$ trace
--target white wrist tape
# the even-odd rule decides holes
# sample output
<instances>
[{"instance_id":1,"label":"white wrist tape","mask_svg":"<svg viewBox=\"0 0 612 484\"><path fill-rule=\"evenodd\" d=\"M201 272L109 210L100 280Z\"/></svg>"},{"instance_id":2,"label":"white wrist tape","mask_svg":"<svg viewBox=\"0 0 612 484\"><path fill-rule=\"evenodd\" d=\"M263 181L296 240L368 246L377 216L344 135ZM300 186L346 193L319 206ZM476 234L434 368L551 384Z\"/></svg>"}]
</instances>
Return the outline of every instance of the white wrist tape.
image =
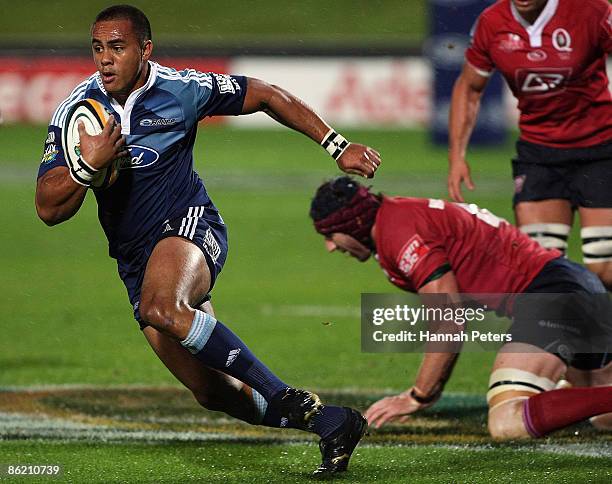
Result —
<instances>
[{"instance_id":1,"label":"white wrist tape","mask_svg":"<svg viewBox=\"0 0 612 484\"><path fill-rule=\"evenodd\" d=\"M330 129L323 139L321 144L336 161L346 150L350 144L343 136L337 133L334 129Z\"/></svg>"},{"instance_id":2,"label":"white wrist tape","mask_svg":"<svg viewBox=\"0 0 612 484\"><path fill-rule=\"evenodd\" d=\"M97 170L92 167L80 156L74 164L69 164L69 168L70 174L74 181L79 184L88 187L91 185L92 180L99 170Z\"/></svg>"}]
</instances>

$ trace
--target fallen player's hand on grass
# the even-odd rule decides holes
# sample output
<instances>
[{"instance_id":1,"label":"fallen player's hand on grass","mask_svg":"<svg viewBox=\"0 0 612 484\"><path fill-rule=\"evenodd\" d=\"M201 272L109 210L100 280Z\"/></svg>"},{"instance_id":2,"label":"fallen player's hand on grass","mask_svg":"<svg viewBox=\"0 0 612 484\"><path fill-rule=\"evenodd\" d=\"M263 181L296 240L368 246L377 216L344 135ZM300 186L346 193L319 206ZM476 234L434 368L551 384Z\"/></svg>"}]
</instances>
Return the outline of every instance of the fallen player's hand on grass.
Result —
<instances>
[{"instance_id":1,"label":"fallen player's hand on grass","mask_svg":"<svg viewBox=\"0 0 612 484\"><path fill-rule=\"evenodd\" d=\"M417 411L431 406L435 402L424 404L417 402L411 395L412 388L398 395L386 397L378 401L369 407L364 416L368 421L368 425L378 429L387 422L398 421L400 424L406 422L411 414Z\"/></svg>"},{"instance_id":2,"label":"fallen player's hand on grass","mask_svg":"<svg viewBox=\"0 0 612 484\"><path fill-rule=\"evenodd\" d=\"M355 143L351 143L345 151L337 160L338 167L345 173L359 175L368 178L373 178L376 171L381 162L380 154L375 150L367 146Z\"/></svg>"}]
</instances>

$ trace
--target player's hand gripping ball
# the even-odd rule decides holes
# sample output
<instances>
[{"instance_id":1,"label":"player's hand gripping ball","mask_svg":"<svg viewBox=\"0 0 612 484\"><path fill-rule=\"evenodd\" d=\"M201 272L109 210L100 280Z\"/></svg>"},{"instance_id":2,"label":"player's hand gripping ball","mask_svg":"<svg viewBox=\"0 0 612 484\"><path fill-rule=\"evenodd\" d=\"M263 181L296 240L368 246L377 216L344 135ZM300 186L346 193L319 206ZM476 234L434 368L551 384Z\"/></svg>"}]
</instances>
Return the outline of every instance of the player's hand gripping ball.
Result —
<instances>
[{"instance_id":1,"label":"player's hand gripping ball","mask_svg":"<svg viewBox=\"0 0 612 484\"><path fill-rule=\"evenodd\" d=\"M117 158L108 166L94 171L81 156L78 126L82 122L86 131L90 135L97 135L101 133L110 116L110 112L99 102L93 99L85 99L76 103L68 114L63 131L62 142L66 160L74 178L83 181L94 189L100 190L108 187L116 181L119 175L119 171L123 158Z\"/></svg>"}]
</instances>

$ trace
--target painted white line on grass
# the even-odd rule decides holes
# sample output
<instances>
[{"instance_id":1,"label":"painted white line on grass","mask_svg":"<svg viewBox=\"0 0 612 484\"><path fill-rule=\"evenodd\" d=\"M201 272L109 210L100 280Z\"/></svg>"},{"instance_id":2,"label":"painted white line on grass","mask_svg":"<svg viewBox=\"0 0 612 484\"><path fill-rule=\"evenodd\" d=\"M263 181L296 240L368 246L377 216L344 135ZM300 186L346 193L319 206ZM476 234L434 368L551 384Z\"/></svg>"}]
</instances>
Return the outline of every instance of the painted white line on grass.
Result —
<instances>
[{"instance_id":1,"label":"painted white line on grass","mask_svg":"<svg viewBox=\"0 0 612 484\"><path fill-rule=\"evenodd\" d=\"M301 317L349 317L360 318L361 313L359 307L341 306L309 305L266 305L261 306L261 314L264 316Z\"/></svg>"}]
</instances>

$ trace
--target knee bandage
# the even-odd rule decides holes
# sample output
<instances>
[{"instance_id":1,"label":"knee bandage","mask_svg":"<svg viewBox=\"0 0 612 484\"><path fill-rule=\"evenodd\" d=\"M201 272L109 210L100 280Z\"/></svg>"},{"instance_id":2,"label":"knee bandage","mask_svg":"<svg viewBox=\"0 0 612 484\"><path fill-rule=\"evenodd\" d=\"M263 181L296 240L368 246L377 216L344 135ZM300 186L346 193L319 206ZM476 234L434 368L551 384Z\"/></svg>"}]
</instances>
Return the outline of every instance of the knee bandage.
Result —
<instances>
[{"instance_id":1,"label":"knee bandage","mask_svg":"<svg viewBox=\"0 0 612 484\"><path fill-rule=\"evenodd\" d=\"M567 241L571 228L572 227L566 224L556 223L534 223L520 226L520 230L538 242L542 247L549 249L555 248L564 253L567 249Z\"/></svg>"},{"instance_id":2,"label":"knee bandage","mask_svg":"<svg viewBox=\"0 0 612 484\"><path fill-rule=\"evenodd\" d=\"M583 260L585 264L588 264L612 261L612 226L593 226L591 227L585 227L581 229Z\"/></svg>"},{"instance_id":3,"label":"knee bandage","mask_svg":"<svg viewBox=\"0 0 612 484\"><path fill-rule=\"evenodd\" d=\"M503 368L494 371L491 375L489 381L489 389L487 393L487 403L496 395L509 391L531 392L535 394L551 390L555 388L555 382L545 377L542 377L530 372L512 368Z\"/></svg>"}]
</instances>

